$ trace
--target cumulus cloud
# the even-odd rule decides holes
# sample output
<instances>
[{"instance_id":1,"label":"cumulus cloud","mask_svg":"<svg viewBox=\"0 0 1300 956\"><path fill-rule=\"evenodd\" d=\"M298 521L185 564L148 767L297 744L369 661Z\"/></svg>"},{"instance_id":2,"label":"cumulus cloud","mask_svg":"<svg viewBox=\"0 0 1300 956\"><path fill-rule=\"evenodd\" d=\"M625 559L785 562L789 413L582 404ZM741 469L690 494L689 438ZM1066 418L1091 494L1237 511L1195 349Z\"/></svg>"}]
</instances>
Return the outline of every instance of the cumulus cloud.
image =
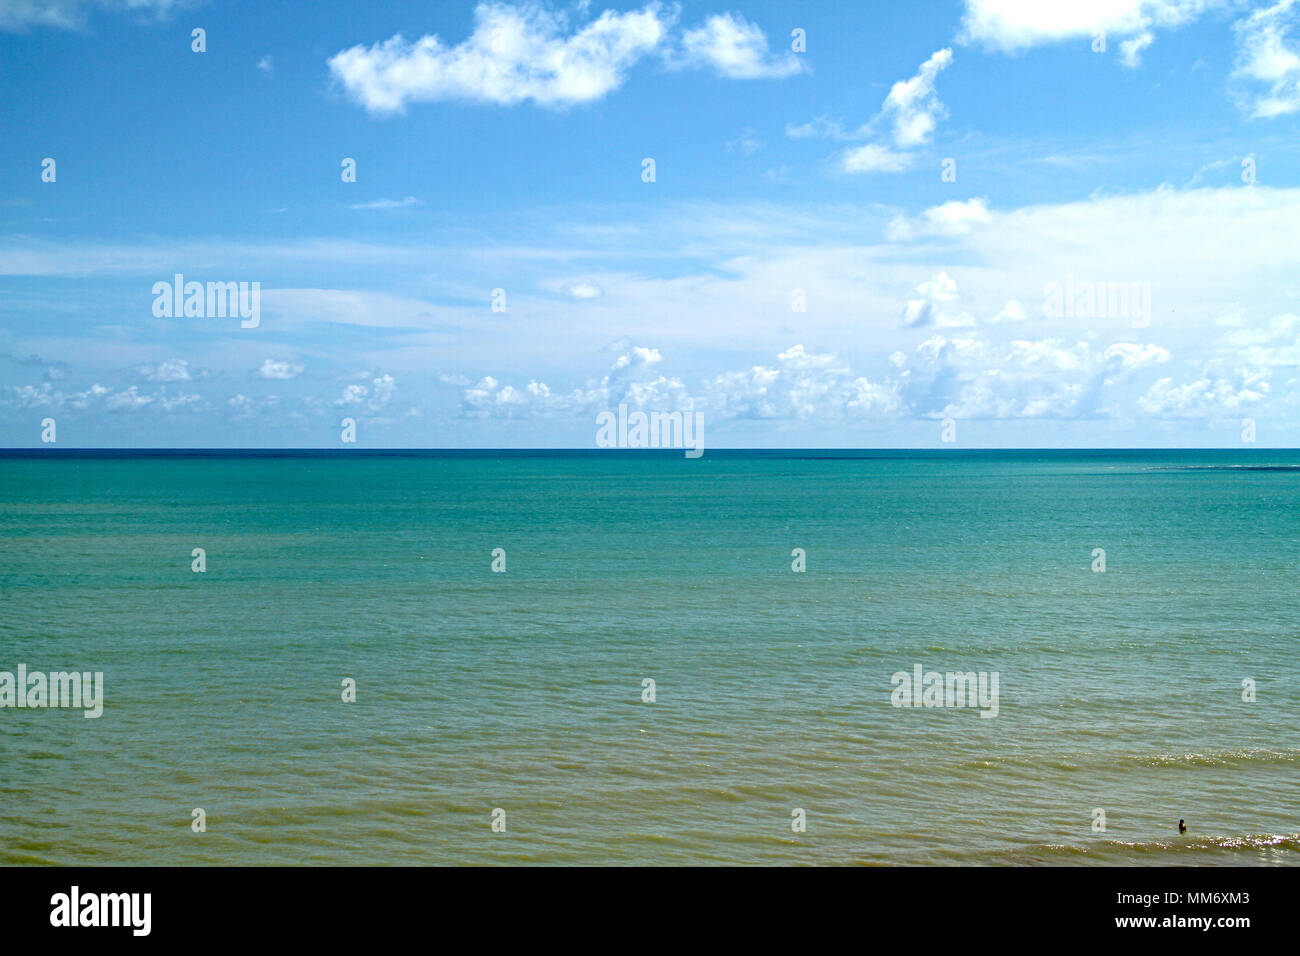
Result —
<instances>
[{"instance_id":1,"label":"cumulus cloud","mask_svg":"<svg viewBox=\"0 0 1300 956\"><path fill-rule=\"evenodd\" d=\"M1121 45L1121 59L1127 67L1137 65L1140 53L1154 40L1153 30L1180 26L1195 20L1208 9L1224 5L1225 0L1098 0L1094 2L1027 2L1023 0L967 0L959 39L964 43L976 43L995 51L1013 53L1041 45L1091 37L1098 31L1104 31L1108 37L1127 38Z\"/></svg>"},{"instance_id":2,"label":"cumulus cloud","mask_svg":"<svg viewBox=\"0 0 1300 956\"><path fill-rule=\"evenodd\" d=\"M906 303L902 314L903 324L907 327L968 328L981 324L972 313L959 307L960 296L956 280L947 273L942 271L930 279L919 284L916 288L919 297L910 299ZM985 317L982 324L993 326L1009 322L1021 322L1029 318L1026 309L1019 300L1006 300L998 311Z\"/></svg>"},{"instance_id":3,"label":"cumulus cloud","mask_svg":"<svg viewBox=\"0 0 1300 956\"><path fill-rule=\"evenodd\" d=\"M108 396L105 400L105 407L111 411L135 411L154 401L153 396L139 394L137 386L133 385L127 389Z\"/></svg>"},{"instance_id":4,"label":"cumulus cloud","mask_svg":"<svg viewBox=\"0 0 1300 956\"><path fill-rule=\"evenodd\" d=\"M7 395L4 403L21 409L58 411L95 409L117 413L131 413L147 408L157 408L167 412L182 408L205 408L204 400L197 394L169 393L165 385L153 392L141 391L137 384L117 390L97 383L82 391L64 391L47 382L39 386L7 386L2 394Z\"/></svg>"},{"instance_id":5,"label":"cumulus cloud","mask_svg":"<svg viewBox=\"0 0 1300 956\"><path fill-rule=\"evenodd\" d=\"M187 360L175 358L166 360L155 365L141 365L138 370L141 375L150 381L157 382L179 382L191 380L191 374Z\"/></svg>"},{"instance_id":6,"label":"cumulus cloud","mask_svg":"<svg viewBox=\"0 0 1300 956\"><path fill-rule=\"evenodd\" d=\"M1162 378L1153 384L1139 400L1140 407L1150 415L1163 418L1190 418L1201 419L1241 412L1265 398L1270 390L1270 385L1260 372L1243 371L1236 372L1232 379L1203 377L1184 384L1177 384L1170 378Z\"/></svg>"},{"instance_id":7,"label":"cumulus cloud","mask_svg":"<svg viewBox=\"0 0 1300 956\"><path fill-rule=\"evenodd\" d=\"M931 335L909 353L901 350L892 355L888 375L870 377L854 372L849 363L834 353L813 351L799 343L778 353L773 361L714 374L692 388L654 368L664 360L657 349L640 347L621 355L603 380L561 393L535 379L518 388L488 376L462 392L461 414L467 417L509 419L570 417L576 419L626 403L629 407L665 412L693 410L703 412L712 423L755 421L775 423L881 421L904 418L1047 419L1093 418L1132 412L1131 390L1136 377L1172 360L1167 349L1152 343L1117 342L1100 349L1087 342L1069 343L1056 338L992 342L973 332L959 336ZM1143 408L1160 411L1149 402Z\"/></svg>"},{"instance_id":8,"label":"cumulus cloud","mask_svg":"<svg viewBox=\"0 0 1300 956\"><path fill-rule=\"evenodd\" d=\"M993 343L974 335L958 338L936 335L921 343L910 357L898 352L894 357L903 396L915 415L964 419L1046 418L1059 419L1096 417L1109 411L1102 406L1108 391L1141 370L1170 360L1169 352L1159 346L1119 342L1099 351L1085 341L1070 345L1058 339L1017 340L1007 343Z\"/></svg>"},{"instance_id":9,"label":"cumulus cloud","mask_svg":"<svg viewBox=\"0 0 1300 956\"><path fill-rule=\"evenodd\" d=\"M931 140L939 118L947 114L935 91L936 76L952 62L952 49L946 48L937 51L921 64L916 75L893 85L877 117L855 135L865 134L880 124L888 124L893 144L892 148L877 142L847 150L840 155L840 166L847 173L897 172L908 168L914 159L911 151L928 144ZM786 132L796 138L806 135L826 135L836 139L844 135L838 125L819 119L802 127L788 127Z\"/></svg>"},{"instance_id":10,"label":"cumulus cloud","mask_svg":"<svg viewBox=\"0 0 1300 956\"><path fill-rule=\"evenodd\" d=\"M83 409L111 392L107 387L97 384L82 392L66 392L53 386L49 381L39 386L28 385L6 386L9 404L21 409L57 409L65 407Z\"/></svg>"},{"instance_id":11,"label":"cumulus cloud","mask_svg":"<svg viewBox=\"0 0 1300 956\"><path fill-rule=\"evenodd\" d=\"M288 380L296 377L304 370L302 365L285 360L274 360L269 358L264 360L257 372L260 378L268 380Z\"/></svg>"},{"instance_id":12,"label":"cumulus cloud","mask_svg":"<svg viewBox=\"0 0 1300 956\"><path fill-rule=\"evenodd\" d=\"M690 391L679 378L663 375L654 368L664 360L657 348L637 347L617 358L607 376L592 384L560 395L536 379L521 388L503 384L489 376L462 393L462 414L471 417L523 418L534 415L589 414L626 404L633 408L666 412L695 410L707 413L713 420L765 420L788 421L850 417L892 417L902 410L892 385L856 376L835 354L811 352L798 344L778 354L774 363L725 372L706 379Z\"/></svg>"},{"instance_id":13,"label":"cumulus cloud","mask_svg":"<svg viewBox=\"0 0 1300 956\"><path fill-rule=\"evenodd\" d=\"M336 54L328 61L332 75L350 97L375 114L400 113L411 102L450 100L510 105L526 102L557 108L601 99L622 85L631 67L655 53L671 68L703 67L730 79L782 78L806 71L803 61L795 53L773 54L763 30L737 13L715 14L671 42L678 9L655 2L629 12L607 10L590 22L572 25L569 14L536 1L514 6L489 1L475 7L475 26L469 38L450 46L435 34L411 42L399 34L369 46L359 44Z\"/></svg>"},{"instance_id":14,"label":"cumulus cloud","mask_svg":"<svg viewBox=\"0 0 1300 956\"><path fill-rule=\"evenodd\" d=\"M908 80L895 82L884 103L883 112L892 122L894 143L901 148L913 148L929 142L935 128L937 118L943 115L945 109L935 93L935 81L938 74L952 62L952 50L945 48L935 52L920 67L917 74Z\"/></svg>"},{"instance_id":15,"label":"cumulus cloud","mask_svg":"<svg viewBox=\"0 0 1300 956\"><path fill-rule=\"evenodd\" d=\"M910 326L940 325L947 326L973 325L975 321L968 315L951 313L950 306L958 300L957 283L945 271L916 287L922 298L908 300L903 313L904 324Z\"/></svg>"},{"instance_id":16,"label":"cumulus cloud","mask_svg":"<svg viewBox=\"0 0 1300 956\"><path fill-rule=\"evenodd\" d=\"M804 71L804 64L797 54L789 52L778 58L769 53L767 37L761 29L738 14L725 13L711 16L699 27L686 31L682 38L684 63L710 67L722 76L738 79L747 79L789 76Z\"/></svg>"},{"instance_id":17,"label":"cumulus cloud","mask_svg":"<svg viewBox=\"0 0 1300 956\"><path fill-rule=\"evenodd\" d=\"M237 420L247 419L255 417L266 411L277 407L279 403L278 397L273 395L260 399L239 393L227 399L227 406L230 410L233 418Z\"/></svg>"},{"instance_id":18,"label":"cumulus cloud","mask_svg":"<svg viewBox=\"0 0 1300 956\"><path fill-rule=\"evenodd\" d=\"M484 2L475 8L475 26L471 35L459 44L449 47L436 35L427 35L412 43L399 34L373 46L358 45L340 52L328 61L331 72L351 97L373 113L402 112L407 103L450 99L510 105L528 101L547 106L561 106L597 100L621 85L630 66L661 45L672 20L657 3L624 14L610 10L570 33L566 16L535 3L516 7Z\"/></svg>"},{"instance_id":19,"label":"cumulus cloud","mask_svg":"<svg viewBox=\"0 0 1300 956\"><path fill-rule=\"evenodd\" d=\"M861 376L854 376L847 365L834 354L810 352L800 343L778 354L774 365L760 365L719 375L705 383L703 406L711 416L723 419L786 420L893 417L900 412L901 406L894 385L886 382L872 382Z\"/></svg>"},{"instance_id":20,"label":"cumulus cloud","mask_svg":"<svg viewBox=\"0 0 1300 956\"><path fill-rule=\"evenodd\" d=\"M345 407L366 408L372 411L378 411L390 403L396 388L396 382L393 376L385 373L372 378L368 384L355 383L347 385L333 403L334 407Z\"/></svg>"},{"instance_id":21,"label":"cumulus cloud","mask_svg":"<svg viewBox=\"0 0 1300 956\"><path fill-rule=\"evenodd\" d=\"M661 375L654 368L664 360L658 349L636 346L619 356L603 378L565 392L556 392L543 382L533 380L521 387L501 383L493 376L485 376L476 384L463 390L460 408L461 416L471 418L516 418L565 414L584 414L617 406L622 402L634 407L664 411L689 410L694 403L681 381Z\"/></svg>"},{"instance_id":22,"label":"cumulus cloud","mask_svg":"<svg viewBox=\"0 0 1300 956\"><path fill-rule=\"evenodd\" d=\"M926 210L917 217L896 216L887 226L885 233L888 239L898 241L929 237L954 237L968 235L975 227L992 222L992 217L984 198L974 198L964 201L952 200Z\"/></svg>"}]
</instances>

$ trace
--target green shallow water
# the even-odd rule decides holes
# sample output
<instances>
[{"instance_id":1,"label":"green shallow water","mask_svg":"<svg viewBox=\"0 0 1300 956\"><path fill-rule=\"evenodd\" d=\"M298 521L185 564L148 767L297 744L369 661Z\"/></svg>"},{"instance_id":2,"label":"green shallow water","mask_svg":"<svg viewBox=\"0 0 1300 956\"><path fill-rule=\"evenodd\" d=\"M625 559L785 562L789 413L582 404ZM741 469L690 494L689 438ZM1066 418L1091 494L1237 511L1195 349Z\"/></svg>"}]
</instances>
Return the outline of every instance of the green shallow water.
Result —
<instances>
[{"instance_id":1,"label":"green shallow water","mask_svg":"<svg viewBox=\"0 0 1300 956\"><path fill-rule=\"evenodd\" d=\"M1300 454L1289 452L895 454L873 457L708 452L704 458L617 454L0 458L0 669L104 671L105 714L90 721L74 710L0 709L0 862L78 864L710 864L1292 864L1300 862L1300 622ZM999 712L891 707L892 673L924 669L999 672ZM207 811L208 832L190 832L192 808ZM190 571L192 548L206 549L207 573ZM492 549L506 549L507 573L490 572ZM807 573L790 572L794 547L807 550ZM340 701L342 678L357 680L357 702ZM808 832L791 832L792 809L807 811ZM1240 700L1244 677L1257 681L1258 701ZM1107 550L1106 573L1090 570L1095 547ZM641 702L642 679L656 681L656 703ZM506 833L489 828L495 807L506 809ZM1105 809L1107 832L1092 832L1093 808Z\"/></svg>"}]
</instances>

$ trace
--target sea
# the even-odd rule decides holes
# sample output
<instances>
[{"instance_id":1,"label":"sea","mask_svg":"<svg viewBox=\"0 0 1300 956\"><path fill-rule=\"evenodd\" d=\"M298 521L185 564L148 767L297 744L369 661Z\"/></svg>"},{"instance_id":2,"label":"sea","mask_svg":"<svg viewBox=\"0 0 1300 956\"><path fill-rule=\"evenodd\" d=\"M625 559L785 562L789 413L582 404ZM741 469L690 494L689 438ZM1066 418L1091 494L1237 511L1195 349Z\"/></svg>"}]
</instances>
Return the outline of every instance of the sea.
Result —
<instances>
[{"instance_id":1,"label":"sea","mask_svg":"<svg viewBox=\"0 0 1300 956\"><path fill-rule=\"evenodd\" d=\"M1210 451L708 450L704 456L634 451L81 451L48 449L0 451L0 671L100 673L101 716L70 706L15 706L24 689L0 690L0 865L1296 865L1300 856L1300 452L1262 449ZM949 675L978 677L995 700L948 694ZM940 678L937 694L907 687L917 673Z\"/></svg>"}]
</instances>

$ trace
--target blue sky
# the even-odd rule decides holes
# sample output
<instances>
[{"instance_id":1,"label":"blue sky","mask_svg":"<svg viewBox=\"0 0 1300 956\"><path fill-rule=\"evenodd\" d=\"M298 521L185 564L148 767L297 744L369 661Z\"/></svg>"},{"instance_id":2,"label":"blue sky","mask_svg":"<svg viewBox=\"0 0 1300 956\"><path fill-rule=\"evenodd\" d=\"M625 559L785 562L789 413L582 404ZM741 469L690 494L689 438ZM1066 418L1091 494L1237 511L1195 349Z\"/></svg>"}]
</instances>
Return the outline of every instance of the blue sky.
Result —
<instances>
[{"instance_id":1,"label":"blue sky","mask_svg":"<svg viewBox=\"0 0 1300 956\"><path fill-rule=\"evenodd\" d=\"M0 1L0 445L40 445L43 419L54 417L60 446L338 446L342 418L354 418L361 447L594 446L596 414L619 406L702 412L710 446L933 447L951 418L959 447L1239 445L1248 418L1261 445L1300 445L1300 1L1124 0L1030 4L999 0L916 3L255 3L152 0ZM248 329L235 317L155 315L153 286L179 273L188 281L259 283L259 324ZM1071 308L1053 307L1053 290L1070 289ZM341 180L343 159L356 160L356 182ZM194 28L205 30L205 52L192 51Z\"/></svg>"}]
</instances>

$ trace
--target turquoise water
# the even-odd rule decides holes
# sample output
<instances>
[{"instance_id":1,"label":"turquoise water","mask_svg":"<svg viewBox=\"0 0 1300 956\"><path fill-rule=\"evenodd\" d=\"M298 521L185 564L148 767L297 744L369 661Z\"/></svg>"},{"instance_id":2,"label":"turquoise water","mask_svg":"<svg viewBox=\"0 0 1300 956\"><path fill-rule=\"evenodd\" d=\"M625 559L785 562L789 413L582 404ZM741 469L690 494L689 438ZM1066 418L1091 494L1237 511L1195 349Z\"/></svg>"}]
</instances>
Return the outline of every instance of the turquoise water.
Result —
<instances>
[{"instance_id":1,"label":"turquoise water","mask_svg":"<svg viewBox=\"0 0 1300 956\"><path fill-rule=\"evenodd\" d=\"M1293 864L1300 861L1300 600L1300 452L1011 453L708 453L700 460L645 454L105 457L0 457L0 669L103 671L106 704L99 720L72 710L0 709L0 862L76 864L709 864ZM891 707L892 673L924 669L999 673L999 710ZM792 548L806 549L807 572L791 572ZM505 548L507 572L491 572L492 549ZM207 811L207 833L190 831L195 807ZM342 679L356 679L357 702L341 701ZM206 573L190 570L194 547L206 549ZM793 809L806 810L807 832L791 832ZM1106 573L1092 572L1093 548L1106 549ZM656 702L642 702L642 679L656 681ZM494 807L506 810L505 833L490 828ZM1258 700L1242 702L1245 677L1256 680ZM1105 809L1106 832L1093 832L1093 809Z\"/></svg>"}]
</instances>

